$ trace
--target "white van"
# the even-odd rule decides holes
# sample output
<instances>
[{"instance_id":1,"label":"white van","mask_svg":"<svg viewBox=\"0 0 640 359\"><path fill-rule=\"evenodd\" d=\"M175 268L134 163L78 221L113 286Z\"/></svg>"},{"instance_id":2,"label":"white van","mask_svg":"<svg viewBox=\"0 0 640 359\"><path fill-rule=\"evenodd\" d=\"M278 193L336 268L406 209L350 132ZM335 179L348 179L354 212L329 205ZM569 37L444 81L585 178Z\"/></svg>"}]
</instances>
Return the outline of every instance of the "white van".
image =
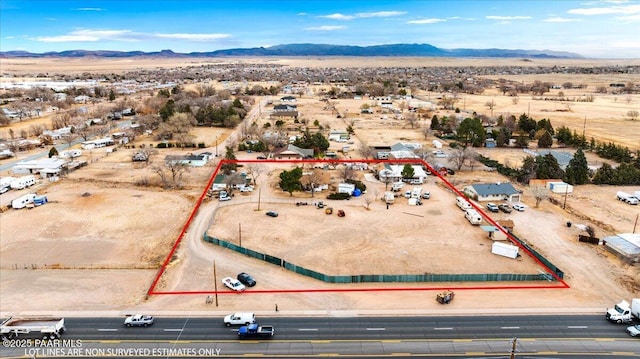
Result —
<instances>
[{"instance_id":1,"label":"white van","mask_svg":"<svg viewBox=\"0 0 640 359\"><path fill-rule=\"evenodd\" d=\"M459 196L457 197L456 198L456 203L458 207L464 211L464 210L471 209L472 207L470 204L464 197Z\"/></svg>"},{"instance_id":2,"label":"white van","mask_svg":"<svg viewBox=\"0 0 640 359\"><path fill-rule=\"evenodd\" d=\"M228 315L224 317L224 323L226 326L237 325L247 325L256 323L255 314L253 313L244 313L238 312L240 313L235 313Z\"/></svg>"}]
</instances>

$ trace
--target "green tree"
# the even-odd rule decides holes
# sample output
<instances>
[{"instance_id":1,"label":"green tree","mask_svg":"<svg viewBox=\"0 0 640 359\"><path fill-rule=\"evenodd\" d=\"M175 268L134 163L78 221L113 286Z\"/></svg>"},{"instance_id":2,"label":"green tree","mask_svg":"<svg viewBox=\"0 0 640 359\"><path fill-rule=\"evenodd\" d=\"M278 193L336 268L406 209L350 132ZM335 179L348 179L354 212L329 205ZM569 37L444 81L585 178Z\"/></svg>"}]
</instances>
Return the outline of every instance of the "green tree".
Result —
<instances>
[{"instance_id":1,"label":"green tree","mask_svg":"<svg viewBox=\"0 0 640 359\"><path fill-rule=\"evenodd\" d=\"M402 171L401 172L402 177L405 179L409 179L414 177L415 173L413 167L409 164L405 164Z\"/></svg>"},{"instance_id":2,"label":"green tree","mask_svg":"<svg viewBox=\"0 0 640 359\"><path fill-rule=\"evenodd\" d=\"M541 148L549 148L551 147L553 143L553 139L551 135L548 131L545 131L543 135L539 138L538 143L538 147Z\"/></svg>"},{"instance_id":3,"label":"green tree","mask_svg":"<svg viewBox=\"0 0 640 359\"><path fill-rule=\"evenodd\" d=\"M560 167L557 160L551 153L543 156L537 156L536 161L537 165L536 178L541 179L560 179L564 177L564 171Z\"/></svg>"},{"instance_id":4,"label":"green tree","mask_svg":"<svg viewBox=\"0 0 640 359\"><path fill-rule=\"evenodd\" d=\"M176 111L175 107L175 103L173 99L169 99L161 109L160 107L159 114L163 120L164 121L165 121L171 117Z\"/></svg>"},{"instance_id":5,"label":"green tree","mask_svg":"<svg viewBox=\"0 0 640 359\"><path fill-rule=\"evenodd\" d=\"M470 144L474 147L481 147L485 140L486 136L486 133L479 118L465 118L458 127L457 132L457 139L462 142L464 147L466 147Z\"/></svg>"},{"instance_id":6,"label":"green tree","mask_svg":"<svg viewBox=\"0 0 640 359\"><path fill-rule=\"evenodd\" d=\"M597 170L593 178L592 182L598 185L607 184L611 184L615 175L615 171L612 166L607 163L603 163L601 167Z\"/></svg>"},{"instance_id":7,"label":"green tree","mask_svg":"<svg viewBox=\"0 0 640 359\"><path fill-rule=\"evenodd\" d=\"M302 190L302 185L301 180L303 172L301 167L297 167L290 171L283 171L279 176L280 180L279 185L282 190L286 192L290 193L290 197L294 191L298 191Z\"/></svg>"},{"instance_id":8,"label":"green tree","mask_svg":"<svg viewBox=\"0 0 640 359\"><path fill-rule=\"evenodd\" d=\"M52 146L49 152L48 157L51 158L54 156L58 156L58 151L55 146Z\"/></svg>"},{"instance_id":9,"label":"green tree","mask_svg":"<svg viewBox=\"0 0 640 359\"><path fill-rule=\"evenodd\" d=\"M224 159L227 160L221 167L222 170L225 175L229 175L238 168L237 167L237 166L235 153L233 147L229 146L226 146L225 156Z\"/></svg>"},{"instance_id":10,"label":"green tree","mask_svg":"<svg viewBox=\"0 0 640 359\"><path fill-rule=\"evenodd\" d=\"M589 179L589 173L588 164L585 156L581 148L578 148L572 159L569 162L566 169L564 181L570 184L575 185L579 185L588 183Z\"/></svg>"}]
</instances>

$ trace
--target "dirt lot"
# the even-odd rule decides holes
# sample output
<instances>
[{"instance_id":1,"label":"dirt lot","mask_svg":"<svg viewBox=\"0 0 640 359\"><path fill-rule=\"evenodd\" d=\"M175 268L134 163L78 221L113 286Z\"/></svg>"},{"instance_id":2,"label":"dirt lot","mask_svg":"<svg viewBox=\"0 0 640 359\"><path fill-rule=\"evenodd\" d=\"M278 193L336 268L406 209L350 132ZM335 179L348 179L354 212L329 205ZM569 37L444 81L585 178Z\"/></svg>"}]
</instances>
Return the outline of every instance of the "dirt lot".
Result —
<instances>
[{"instance_id":1,"label":"dirt lot","mask_svg":"<svg viewBox=\"0 0 640 359\"><path fill-rule=\"evenodd\" d=\"M115 153L96 152L84 155L89 165L56 183L40 187L38 192L47 195L52 203L30 210L14 210L0 214L0 315L37 312L74 311L211 311L214 307L205 304L205 295L161 295L145 300L144 296L155 275L158 262L164 259L216 164L185 173L183 190L165 190L153 185L158 179L152 167L172 151L160 152L148 167L130 163L131 150L120 149ZM218 278L244 270L255 275L260 284L256 289L332 289L345 287L322 283L203 242L202 234L212 226L235 239L241 221L243 243L263 245L286 256L296 255L302 265L322 265L341 273L343 268L369 274L386 265L395 273L452 271L464 272L487 265L483 259L491 258L496 271L532 270L529 258L513 261L486 255L490 243L481 230L468 224L453 203L453 196L434 181L424 185L434 196L419 208L397 203L388 210L378 200L366 211L360 198L344 206L348 217L326 216L313 207L297 208L286 195L270 191L278 179L274 168L263 175L261 211L256 211L256 194L237 197L221 208L216 200L204 203L158 288L164 291L209 291L214 289L213 270L214 262ZM463 283L446 284L462 289L448 310L456 312L546 311L566 309L598 311L623 297L627 299L640 292L640 268L627 265L600 248L576 242L580 230L565 223L593 224L599 238L619 231L631 233L637 210L614 200L616 187L580 186L567 199L567 210L546 202L536 209L527 188L523 188L527 211L508 215L516 223L515 231L565 272L570 289L502 290L473 290ZM414 292L311 293L220 295L220 311L252 308L256 311L272 311L276 303L282 312L290 311L354 313L381 310L405 313L417 309L443 311L433 299L434 291L418 290ZM557 128L565 121L580 129L584 121L584 112L597 106L603 111L595 120L589 115L585 134L620 134L620 144L632 143L640 123L620 120L619 112L636 107L640 100L635 96L629 101L597 101L588 106L572 105L571 119L564 113L541 111L554 108L550 103L530 105L542 117L548 116ZM429 145L431 138L425 140L418 130L379 116L362 116L355 121L356 141L353 145L417 141ZM305 117L316 119L332 128L346 128L350 119L337 119L333 113L322 110L322 103L316 99L304 99L299 106ZM462 171L449 178L460 189L467 183L505 181L499 174L481 171ZM466 110L488 111L483 105L493 94L465 99ZM495 97L501 108L493 111L525 112L527 100L514 109L511 100ZM229 134L210 131L195 135L206 140L209 152L215 152L213 137L226 138ZM337 109L342 112L358 113L361 102L338 100ZM50 71L94 70L55 63ZM20 72L34 64L23 64L12 68L3 60L3 72ZM360 284L352 288L399 287L393 284ZM96 65L125 70L134 65L106 64L99 61ZM263 211L273 209L281 212L278 218L266 217ZM14 191L1 195L3 201L18 194ZM284 242L286 238L306 238L303 242ZM512 152L502 154L518 161L519 155ZM409 284L416 289L427 289L427 284ZM238 154L238 158L255 158L255 154ZM156 66L176 66L172 64L152 63ZM342 144L332 143L332 148L339 149ZM626 127L622 134L619 130L621 122ZM299 200L315 201L302 195ZM139 186L147 180L152 186ZM320 61L317 66L332 64Z\"/></svg>"}]
</instances>

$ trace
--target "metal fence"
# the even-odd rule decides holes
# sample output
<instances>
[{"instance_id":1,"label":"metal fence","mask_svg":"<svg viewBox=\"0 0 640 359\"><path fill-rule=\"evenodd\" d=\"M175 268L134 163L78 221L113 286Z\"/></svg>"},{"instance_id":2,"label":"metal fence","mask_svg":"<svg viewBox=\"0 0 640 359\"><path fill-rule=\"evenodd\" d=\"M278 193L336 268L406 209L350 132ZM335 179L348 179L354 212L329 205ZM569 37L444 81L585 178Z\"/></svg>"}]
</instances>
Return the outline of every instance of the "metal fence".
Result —
<instances>
[{"instance_id":1,"label":"metal fence","mask_svg":"<svg viewBox=\"0 0 640 359\"><path fill-rule=\"evenodd\" d=\"M527 274L501 273L481 274L373 274L347 275L328 275L285 261L281 258L265 254L222 240L204 234L203 240L251 257L256 258L281 267L296 273L329 283L409 283L432 282L493 282L516 281L529 281L554 280L554 278L547 273ZM559 278L563 278L563 273L544 258L523 242L514 236L520 242L534 255L555 271Z\"/></svg>"}]
</instances>

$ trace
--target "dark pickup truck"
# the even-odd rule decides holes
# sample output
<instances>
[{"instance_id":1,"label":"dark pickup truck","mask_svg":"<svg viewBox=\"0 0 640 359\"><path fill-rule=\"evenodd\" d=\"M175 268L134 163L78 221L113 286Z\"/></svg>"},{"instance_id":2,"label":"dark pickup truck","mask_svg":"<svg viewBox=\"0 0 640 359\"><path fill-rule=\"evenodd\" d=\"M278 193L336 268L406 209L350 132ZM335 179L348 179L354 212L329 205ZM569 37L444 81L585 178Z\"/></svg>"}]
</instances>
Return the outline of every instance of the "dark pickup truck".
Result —
<instances>
[{"instance_id":1,"label":"dark pickup truck","mask_svg":"<svg viewBox=\"0 0 640 359\"><path fill-rule=\"evenodd\" d=\"M240 339L248 338L271 337L274 335L274 326L260 326L257 324L251 324L249 325L240 327L238 331L238 335Z\"/></svg>"}]
</instances>

